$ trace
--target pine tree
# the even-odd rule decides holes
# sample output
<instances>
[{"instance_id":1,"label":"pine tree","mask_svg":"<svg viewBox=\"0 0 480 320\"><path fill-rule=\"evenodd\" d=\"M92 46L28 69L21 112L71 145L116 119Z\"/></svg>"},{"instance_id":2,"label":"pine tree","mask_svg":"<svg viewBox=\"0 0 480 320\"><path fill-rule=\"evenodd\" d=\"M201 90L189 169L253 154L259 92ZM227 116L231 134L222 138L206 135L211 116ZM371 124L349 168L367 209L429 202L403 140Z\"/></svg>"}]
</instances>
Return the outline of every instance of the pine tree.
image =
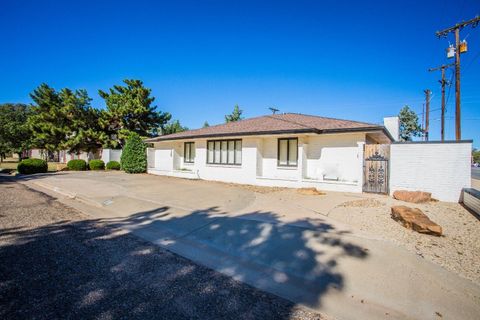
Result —
<instances>
[{"instance_id":1,"label":"pine tree","mask_svg":"<svg viewBox=\"0 0 480 320\"><path fill-rule=\"evenodd\" d=\"M238 121L243 119L241 116L243 112L244 111L239 108L238 104L234 106L234 108L233 112L229 115L225 115L225 120L227 122L225 123Z\"/></svg>"},{"instance_id":2,"label":"pine tree","mask_svg":"<svg viewBox=\"0 0 480 320\"><path fill-rule=\"evenodd\" d=\"M418 119L418 115L406 105L401 110L398 115L400 124L400 141L411 141L412 137L416 137L421 136L422 130L419 124Z\"/></svg>"},{"instance_id":3,"label":"pine tree","mask_svg":"<svg viewBox=\"0 0 480 320\"><path fill-rule=\"evenodd\" d=\"M34 91L31 96L35 103L32 109L32 116L30 116L28 121L33 133L34 139L33 145L38 148L45 149L51 152L62 150L67 150L73 153L78 153L81 151L93 151L101 147L104 136L99 125L99 112L90 105L91 99L85 89L73 91L67 88L64 88L57 92L46 84L43 84Z\"/></svg>"},{"instance_id":4,"label":"pine tree","mask_svg":"<svg viewBox=\"0 0 480 320\"><path fill-rule=\"evenodd\" d=\"M33 91L30 95L35 104L32 107L32 115L28 118L28 123L32 131L33 137L33 141L32 143L34 147L47 150L51 152L58 151L65 140L68 132L65 132L65 117L62 111L62 104L59 96L57 92L47 84L43 83L38 88Z\"/></svg>"},{"instance_id":5,"label":"pine tree","mask_svg":"<svg viewBox=\"0 0 480 320\"><path fill-rule=\"evenodd\" d=\"M203 128L209 127L210 126L208 122L206 120L203 125Z\"/></svg>"},{"instance_id":6,"label":"pine tree","mask_svg":"<svg viewBox=\"0 0 480 320\"><path fill-rule=\"evenodd\" d=\"M145 88L142 81L138 80L123 80L126 86L116 85L107 92L99 90L99 94L105 101L107 109L101 115L101 123L105 131L109 138L108 145L112 147L122 147L125 143L126 138L133 132L141 136L146 137L155 135L157 128L161 128L171 119L171 115L165 112L157 111L157 107L152 105L155 98L150 96L152 89Z\"/></svg>"},{"instance_id":7,"label":"pine tree","mask_svg":"<svg viewBox=\"0 0 480 320\"><path fill-rule=\"evenodd\" d=\"M168 123L161 129L162 135L172 134L189 130L189 128L181 125L179 120L175 120Z\"/></svg>"},{"instance_id":8,"label":"pine tree","mask_svg":"<svg viewBox=\"0 0 480 320\"><path fill-rule=\"evenodd\" d=\"M90 105L92 99L88 95L87 90L76 90L75 92L66 88L61 90L59 95L62 106L62 111L65 117L65 131L68 132L66 138L60 147L74 153L79 153L82 151L94 151L101 147L103 137L99 122L99 118L100 112Z\"/></svg>"}]
</instances>

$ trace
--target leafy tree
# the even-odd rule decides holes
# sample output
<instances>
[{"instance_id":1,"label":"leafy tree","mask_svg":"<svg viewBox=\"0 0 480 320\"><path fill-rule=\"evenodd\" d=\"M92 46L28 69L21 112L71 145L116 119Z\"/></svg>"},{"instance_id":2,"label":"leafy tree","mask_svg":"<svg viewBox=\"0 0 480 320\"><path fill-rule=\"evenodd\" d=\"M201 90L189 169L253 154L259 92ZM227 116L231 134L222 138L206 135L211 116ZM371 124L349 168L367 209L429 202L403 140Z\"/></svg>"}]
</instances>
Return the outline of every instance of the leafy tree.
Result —
<instances>
[{"instance_id":1,"label":"leafy tree","mask_svg":"<svg viewBox=\"0 0 480 320\"><path fill-rule=\"evenodd\" d=\"M121 166L124 171L128 173L141 173L146 172L147 167L147 163L146 146L139 135L135 133L131 133L127 139L121 155Z\"/></svg>"},{"instance_id":2,"label":"leafy tree","mask_svg":"<svg viewBox=\"0 0 480 320\"><path fill-rule=\"evenodd\" d=\"M473 162L478 163L480 163L480 150L474 149L472 151Z\"/></svg>"},{"instance_id":3,"label":"leafy tree","mask_svg":"<svg viewBox=\"0 0 480 320\"><path fill-rule=\"evenodd\" d=\"M203 128L210 127L209 123L206 121L205 121L203 125Z\"/></svg>"},{"instance_id":4,"label":"leafy tree","mask_svg":"<svg viewBox=\"0 0 480 320\"><path fill-rule=\"evenodd\" d=\"M124 147L126 138L133 132L141 136L152 136L156 134L157 128L161 128L171 119L171 115L165 112L157 111L157 107L152 105L155 98L150 96L152 90L144 87L143 82L139 80L127 80L123 81L126 86L118 85L114 85L107 93L99 89L99 94L105 101L107 109L101 115L101 124L107 134L108 139L105 144L110 147Z\"/></svg>"},{"instance_id":5,"label":"leafy tree","mask_svg":"<svg viewBox=\"0 0 480 320\"><path fill-rule=\"evenodd\" d=\"M417 114L407 106L404 106L399 113L400 129L400 140L405 141L411 141L413 137L418 137L422 135L422 130L419 123Z\"/></svg>"},{"instance_id":6,"label":"leafy tree","mask_svg":"<svg viewBox=\"0 0 480 320\"><path fill-rule=\"evenodd\" d=\"M243 119L241 116L243 112L244 111L240 109L238 105L235 105L232 113L228 115L225 115L225 121L227 122L225 123L238 121Z\"/></svg>"},{"instance_id":7,"label":"leafy tree","mask_svg":"<svg viewBox=\"0 0 480 320\"><path fill-rule=\"evenodd\" d=\"M189 130L189 128L181 125L179 120L175 120L166 124L161 130L162 134L164 135L171 134L179 132L181 132Z\"/></svg>"},{"instance_id":8,"label":"leafy tree","mask_svg":"<svg viewBox=\"0 0 480 320\"><path fill-rule=\"evenodd\" d=\"M30 107L24 104L17 104L8 103L0 105L0 154L2 161L7 153L16 153L21 157L22 152L29 148L31 140L31 132L27 122L27 120L31 112Z\"/></svg>"}]
</instances>

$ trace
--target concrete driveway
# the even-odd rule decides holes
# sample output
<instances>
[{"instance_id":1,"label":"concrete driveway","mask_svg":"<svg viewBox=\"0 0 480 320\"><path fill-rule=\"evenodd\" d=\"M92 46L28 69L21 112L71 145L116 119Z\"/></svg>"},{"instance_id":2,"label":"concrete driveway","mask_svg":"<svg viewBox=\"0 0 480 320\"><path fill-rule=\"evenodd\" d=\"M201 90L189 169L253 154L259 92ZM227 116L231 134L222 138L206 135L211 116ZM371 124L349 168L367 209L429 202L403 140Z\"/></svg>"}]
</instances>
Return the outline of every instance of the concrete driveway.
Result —
<instances>
[{"instance_id":1,"label":"concrete driveway","mask_svg":"<svg viewBox=\"0 0 480 320\"><path fill-rule=\"evenodd\" d=\"M258 192L253 188L203 181L193 181L146 175L129 175L113 172L82 172L30 176L23 181L29 186L57 196L64 202L110 225L125 229L160 246L256 287L325 313L339 319L437 319L441 317L455 319L475 319L480 313L480 287L389 242L373 238L323 215L340 203L362 195L334 193L323 199L312 196L301 196L290 190L267 193Z\"/></svg>"}]
</instances>

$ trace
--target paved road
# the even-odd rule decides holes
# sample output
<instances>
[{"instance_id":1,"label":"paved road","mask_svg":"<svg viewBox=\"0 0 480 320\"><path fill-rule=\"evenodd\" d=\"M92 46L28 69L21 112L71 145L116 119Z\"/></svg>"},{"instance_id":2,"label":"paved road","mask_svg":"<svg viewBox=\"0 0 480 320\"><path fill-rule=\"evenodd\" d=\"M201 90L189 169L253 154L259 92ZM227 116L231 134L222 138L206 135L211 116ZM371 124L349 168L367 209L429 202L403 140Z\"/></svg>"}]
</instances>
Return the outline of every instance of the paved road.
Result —
<instances>
[{"instance_id":1,"label":"paved road","mask_svg":"<svg viewBox=\"0 0 480 320\"><path fill-rule=\"evenodd\" d=\"M296 306L289 301L253 288L205 267L201 266L132 235L99 225L98 221L88 219L77 211L67 207L50 197L0 176L0 319L209 319L325 319L319 315Z\"/></svg>"},{"instance_id":2,"label":"paved road","mask_svg":"<svg viewBox=\"0 0 480 320\"><path fill-rule=\"evenodd\" d=\"M431 319L440 314L447 319L473 319L480 313L480 287L389 242L367 237L356 231L346 229L337 222L317 212L327 212L339 199L329 196L317 201L315 197L289 198L288 191L262 196L252 193L248 188L204 181L195 181L147 175L131 175L103 172L84 172L30 176L26 182L33 187L48 188L52 194L65 196L65 202L115 227L119 227L175 253L253 286L315 309L340 319L384 319L388 313L388 319ZM341 198L347 195L336 193ZM306 207L317 208L316 212Z\"/></svg>"},{"instance_id":3,"label":"paved road","mask_svg":"<svg viewBox=\"0 0 480 320\"><path fill-rule=\"evenodd\" d=\"M475 179L480 180L480 168L478 167L472 167L472 170L471 175L473 179Z\"/></svg>"}]
</instances>

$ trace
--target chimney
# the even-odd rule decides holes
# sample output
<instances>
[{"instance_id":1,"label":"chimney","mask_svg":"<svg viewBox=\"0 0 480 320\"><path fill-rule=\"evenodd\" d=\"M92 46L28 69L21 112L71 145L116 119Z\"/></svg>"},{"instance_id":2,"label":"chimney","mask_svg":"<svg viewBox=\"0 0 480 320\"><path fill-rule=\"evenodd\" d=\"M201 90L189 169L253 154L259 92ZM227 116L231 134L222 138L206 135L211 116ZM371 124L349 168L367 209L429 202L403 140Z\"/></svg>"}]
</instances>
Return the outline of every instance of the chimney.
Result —
<instances>
[{"instance_id":1,"label":"chimney","mask_svg":"<svg viewBox=\"0 0 480 320\"><path fill-rule=\"evenodd\" d=\"M390 134L394 139L394 141L398 141L399 139L399 126L400 126L399 122L399 118L396 116L394 117L385 117L384 120L384 126Z\"/></svg>"}]
</instances>

